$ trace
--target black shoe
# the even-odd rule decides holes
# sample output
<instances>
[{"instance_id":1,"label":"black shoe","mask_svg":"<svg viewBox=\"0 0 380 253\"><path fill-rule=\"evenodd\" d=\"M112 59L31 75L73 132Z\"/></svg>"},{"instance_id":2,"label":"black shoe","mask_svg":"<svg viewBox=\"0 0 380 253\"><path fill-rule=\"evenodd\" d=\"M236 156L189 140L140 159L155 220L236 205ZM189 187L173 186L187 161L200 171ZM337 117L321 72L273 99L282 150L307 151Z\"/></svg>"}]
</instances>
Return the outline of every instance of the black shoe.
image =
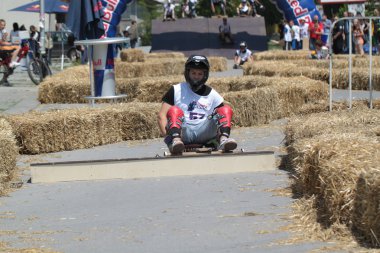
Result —
<instances>
[{"instance_id":1,"label":"black shoe","mask_svg":"<svg viewBox=\"0 0 380 253\"><path fill-rule=\"evenodd\" d=\"M182 154L185 148L185 147L184 143L180 140L173 140L171 144L168 145L169 149L169 151L173 154Z\"/></svg>"}]
</instances>

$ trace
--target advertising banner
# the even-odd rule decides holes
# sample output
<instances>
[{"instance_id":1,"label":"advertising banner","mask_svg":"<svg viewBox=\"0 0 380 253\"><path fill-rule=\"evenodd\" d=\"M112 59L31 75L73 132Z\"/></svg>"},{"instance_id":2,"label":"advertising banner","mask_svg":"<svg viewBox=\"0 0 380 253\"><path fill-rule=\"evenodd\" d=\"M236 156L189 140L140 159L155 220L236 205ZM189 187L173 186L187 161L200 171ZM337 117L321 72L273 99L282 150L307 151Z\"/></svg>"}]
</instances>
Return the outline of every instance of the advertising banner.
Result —
<instances>
[{"instance_id":1,"label":"advertising banner","mask_svg":"<svg viewBox=\"0 0 380 253\"><path fill-rule=\"evenodd\" d=\"M311 22L314 15L318 15L320 19L321 18L318 10L315 5L313 0L271 0L271 2L275 4L280 12L283 14L285 19L289 21L289 20L293 20L295 24L299 25L299 21L301 18L305 20L306 24L307 23Z\"/></svg>"}]
</instances>

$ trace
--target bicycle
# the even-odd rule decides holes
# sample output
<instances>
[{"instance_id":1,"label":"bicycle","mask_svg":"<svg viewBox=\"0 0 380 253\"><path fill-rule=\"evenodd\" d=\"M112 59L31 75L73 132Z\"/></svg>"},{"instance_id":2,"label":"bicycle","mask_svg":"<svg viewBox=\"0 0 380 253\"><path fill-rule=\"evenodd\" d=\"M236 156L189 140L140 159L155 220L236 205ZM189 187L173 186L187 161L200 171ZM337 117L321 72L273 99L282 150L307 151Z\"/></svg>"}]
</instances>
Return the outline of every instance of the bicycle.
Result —
<instances>
[{"instance_id":1,"label":"bicycle","mask_svg":"<svg viewBox=\"0 0 380 253\"><path fill-rule=\"evenodd\" d=\"M48 64L46 56L42 56L41 58L37 58L34 53L30 48L28 40L23 40L21 44L21 48L18 54L17 63L22 59L28 55L30 60L27 67L27 71L29 76L34 84L38 85L47 75L53 75ZM10 86L8 81L8 77L13 74L15 68L10 66L12 59L12 53L14 52L14 48L13 50L0 50L0 84L4 84L6 86Z\"/></svg>"},{"instance_id":2,"label":"bicycle","mask_svg":"<svg viewBox=\"0 0 380 253\"><path fill-rule=\"evenodd\" d=\"M28 53L30 60L27 67L27 71L29 76L34 84L38 85L47 75L51 76L52 74L51 70L48 63L47 56L46 54L42 55L40 53L40 57L36 57L33 50L30 50L30 46L28 52Z\"/></svg>"},{"instance_id":3,"label":"bicycle","mask_svg":"<svg viewBox=\"0 0 380 253\"><path fill-rule=\"evenodd\" d=\"M28 74L34 84L38 85L41 81L42 82L45 77L49 75L51 77L52 73L48 63L46 54L42 56L40 56L40 58L35 57L33 53L32 56L27 68Z\"/></svg>"},{"instance_id":4,"label":"bicycle","mask_svg":"<svg viewBox=\"0 0 380 253\"><path fill-rule=\"evenodd\" d=\"M13 74L13 72L14 68L10 67L11 60L12 58L12 53L15 51L13 50L0 50L0 85L2 84L6 86L10 86L10 85L7 79L9 76Z\"/></svg>"}]
</instances>

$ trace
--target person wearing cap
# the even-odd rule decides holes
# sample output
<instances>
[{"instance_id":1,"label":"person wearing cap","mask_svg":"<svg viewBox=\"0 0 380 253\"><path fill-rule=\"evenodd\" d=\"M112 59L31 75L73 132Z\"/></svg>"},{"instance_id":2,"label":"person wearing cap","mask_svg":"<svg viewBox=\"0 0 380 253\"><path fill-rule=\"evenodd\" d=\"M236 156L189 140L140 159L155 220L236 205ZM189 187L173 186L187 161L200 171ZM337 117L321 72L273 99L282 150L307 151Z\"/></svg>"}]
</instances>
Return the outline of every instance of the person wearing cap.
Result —
<instances>
[{"instance_id":1,"label":"person wearing cap","mask_svg":"<svg viewBox=\"0 0 380 253\"><path fill-rule=\"evenodd\" d=\"M163 21L174 21L176 20L175 15L175 5L170 1L172 0L167 0L169 1L165 4L164 5L164 14Z\"/></svg>"},{"instance_id":2,"label":"person wearing cap","mask_svg":"<svg viewBox=\"0 0 380 253\"><path fill-rule=\"evenodd\" d=\"M332 47L334 54L343 54L344 52L343 47L344 49L344 21L342 20L338 21L339 17L336 14L334 17L334 22L336 22L337 21L333 29L332 36L332 40L333 42Z\"/></svg>"},{"instance_id":3,"label":"person wearing cap","mask_svg":"<svg viewBox=\"0 0 380 253\"><path fill-rule=\"evenodd\" d=\"M135 48L136 45L138 40L138 33L137 24L135 20L132 20L131 23L131 25L128 31L129 32L130 44L131 48Z\"/></svg>"},{"instance_id":4,"label":"person wearing cap","mask_svg":"<svg viewBox=\"0 0 380 253\"><path fill-rule=\"evenodd\" d=\"M215 15L216 15L216 7L219 6L224 16L226 16L226 0L210 0L212 14Z\"/></svg>"},{"instance_id":5,"label":"person wearing cap","mask_svg":"<svg viewBox=\"0 0 380 253\"><path fill-rule=\"evenodd\" d=\"M257 7L262 11L266 10L265 9L264 5L258 0L248 0L251 7L251 14L254 18L256 15L259 16L257 13Z\"/></svg>"},{"instance_id":6,"label":"person wearing cap","mask_svg":"<svg viewBox=\"0 0 380 253\"><path fill-rule=\"evenodd\" d=\"M248 62L252 63L253 62L252 51L247 48L247 44L245 41L241 41L239 45L240 49L236 50L234 60L234 69L238 69L241 66L246 62Z\"/></svg>"},{"instance_id":7,"label":"person wearing cap","mask_svg":"<svg viewBox=\"0 0 380 253\"><path fill-rule=\"evenodd\" d=\"M292 49L292 31L290 25L288 21L284 20L284 42L285 42L284 46L284 50L286 50L287 51Z\"/></svg>"},{"instance_id":8,"label":"person wearing cap","mask_svg":"<svg viewBox=\"0 0 380 253\"><path fill-rule=\"evenodd\" d=\"M223 18L222 24L219 27L219 37L222 42L222 43L229 44L233 44L233 41L231 32L231 28L227 21L227 19L228 18L224 17Z\"/></svg>"},{"instance_id":9,"label":"person wearing cap","mask_svg":"<svg viewBox=\"0 0 380 253\"><path fill-rule=\"evenodd\" d=\"M315 50L315 43L317 40L321 40L321 37L323 33L324 27L323 29L323 25L320 21L319 23L319 17L318 15L314 15L313 20L314 21L309 24L309 32L310 36L309 47L310 50Z\"/></svg>"},{"instance_id":10,"label":"person wearing cap","mask_svg":"<svg viewBox=\"0 0 380 253\"><path fill-rule=\"evenodd\" d=\"M251 11L251 7L249 3L247 3L247 0L241 0L241 2L237 8L237 15L241 17L245 17L250 15Z\"/></svg>"},{"instance_id":11,"label":"person wearing cap","mask_svg":"<svg viewBox=\"0 0 380 253\"><path fill-rule=\"evenodd\" d=\"M291 30L292 40L292 45L291 43L292 50L299 50L300 48L300 30L299 26L295 24L293 20L290 20L289 25Z\"/></svg>"},{"instance_id":12,"label":"person wearing cap","mask_svg":"<svg viewBox=\"0 0 380 253\"><path fill-rule=\"evenodd\" d=\"M225 104L222 96L215 90L206 84L209 74L210 66L207 58L202 55L192 55L186 60L184 75L186 81L172 86L163 97L161 106L157 120L161 134L171 153L175 155L184 152L186 146L191 144L208 145L213 144L213 146L219 150L226 152L234 150L237 146L236 141L230 137L233 112L231 107Z\"/></svg>"},{"instance_id":13,"label":"person wearing cap","mask_svg":"<svg viewBox=\"0 0 380 253\"><path fill-rule=\"evenodd\" d=\"M12 53L12 62L10 63L10 67L14 68L20 65L19 61L18 63L17 60L17 56L20 50L20 48L18 45L14 45L11 43L7 41L8 33L6 30L6 22L4 19L0 19L0 50L10 51L14 51Z\"/></svg>"},{"instance_id":14,"label":"person wearing cap","mask_svg":"<svg viewBox=\"0 0 380 253\"><path fill-rule=\"evenodd\" d=\"M304 18L300 18L302 19L299 19L300 36L299 49L301 49L302 51L303 47L304 41L308 41L309 40L308 23L306 23Z\"/></svg>"}]
</instances>

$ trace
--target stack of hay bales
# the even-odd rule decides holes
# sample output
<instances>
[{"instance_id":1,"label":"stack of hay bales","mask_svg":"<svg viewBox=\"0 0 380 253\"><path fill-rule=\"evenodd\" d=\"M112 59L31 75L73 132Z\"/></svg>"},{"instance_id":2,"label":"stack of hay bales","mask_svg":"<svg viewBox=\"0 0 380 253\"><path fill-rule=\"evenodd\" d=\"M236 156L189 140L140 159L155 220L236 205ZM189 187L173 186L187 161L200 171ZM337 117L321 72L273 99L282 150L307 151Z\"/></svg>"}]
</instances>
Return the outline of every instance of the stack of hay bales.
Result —
<instances>
[{"instance_id":1,"label":"stack of hay bales","mask_svg":"<svg viewBox=\"0 0 380 253\"><path fill-rule=\"evenodd\" d=\"M16 144L15 135L13 134L11 125L3 118L0 118L0 196L4 194L9 187L9 183L13 180L16 174L16 160L18 153L18 148Z\"/></svg>"},{"instance_id":2,"label":"stack of hay bales","mask_svg":"<svg viewBox=\"0 0 380 253\"><path fill-rule=\"evenodd\" d=\"M352 228L354 232L359 234L358 239L373 246L380 246L378 239L380 235L380 178L380 110L370 110L363 106L359 106L351 111L337 111L330 113L313 114L306 117L291 119L286 130L286 138L288 145L289 154L298 174L297 181L305 196L315 196L319 215L318 220L326 226L330 226L334 223L342 223Z\"/></svg>"},{"instance_id":3,"label":"stack of hay bales","mask_svg":"<svg viewBox=\"0 0 380 253\"><path fill-rule=\"evenodd\" d=\"M254 54L255 59L254 64L244 64L244 75L264 75L271 76L275 75L284 76L297 76L302 75L314 79L329 82L329 60L318 60L308 59L309 52L305 51L286 51L274 50ZM367 90L369 85L369 57L357 56L352 56L352 84L354 90ZM349 84L349 73L348 69L349 63L349 57L346 55L333 55L333 71L332 78L333 87L346 89ZM378 68L380 65L380 56L373 56L372 67L373 67L372 76L372 82L374 90L380 90L380 72Z\"/></svg>"},{"instance_id":4,"label":"stack of hay bales","mask_svg":"<svg viewBox=\"0 0 380 253\"><path fill-rule=\"evenodd\" d=\"M85 148L128 140L142 139L146 139L159 137L159 130L156 122L159 105L148 103L134 103L132 104L126 104L112 105L104 107L61 110L56 110L45 112L32 112L19 115L10 115L7 119L11 124L22 153L29 154L35 154L77 149Z\"/></svg>"},{"instance_id":5,"label":"stack of hay bales","mask_svg":"<svg viewBox=\"0 0 380 253\"><path fill-rule=\"evenodd\" d=\"M139 49L134 49L130 48L132 49L123 49L120 53L120 57L121 61L126 62L144 62L145 60L145 56L143 51Z\"/></svg>"}]
</instances>

